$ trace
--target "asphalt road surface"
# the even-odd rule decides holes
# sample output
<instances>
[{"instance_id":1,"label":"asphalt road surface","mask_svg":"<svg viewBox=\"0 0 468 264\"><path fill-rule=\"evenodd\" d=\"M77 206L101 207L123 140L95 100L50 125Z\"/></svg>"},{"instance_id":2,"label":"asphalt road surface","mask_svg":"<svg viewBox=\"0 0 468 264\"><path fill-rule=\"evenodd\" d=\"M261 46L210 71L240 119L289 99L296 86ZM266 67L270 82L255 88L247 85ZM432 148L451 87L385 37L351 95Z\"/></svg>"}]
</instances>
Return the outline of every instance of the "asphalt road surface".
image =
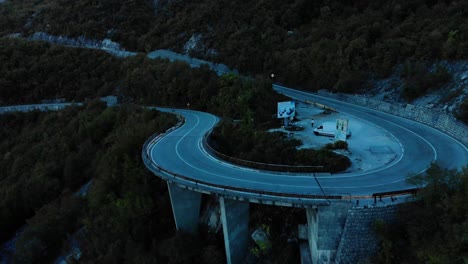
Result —
<instances>
[{"instance_id":1,"label":"asphalt road surface","mask_svg":"<svg viewBox=\"0 0 468 264\"><path fill-rule=\"evenodd\" d=\"M270 192L286 194L307 195L345 195L350 194L354 196L370 195L374 193L400 190L414 187L405 183L405 178L409 175L424 172L433 161L447 168L461 168L468 165L468 149L456 140L445 134L433 128L416 122L377 111L312 94L274 85L277 91L300 101L309 100L327 105L341 112L358 117L380 127L395 136L402 148L401 154L391 163L383 167L360 173L347 173L322 176L309 173L282 173L256 170L237 166L217 159L210 155L204 148L202 142L203 137L219 120L216 116L203 112L184 110L159 109L163 111L176 112L185 117L185 124L178 129L168 133L147 150L153 162L168 171L196 180L211 184L246 189L255 192ZM3 107L0 112L6 112L16 110L24 111L28 109L38 109L37 105L29 106ZM68 104L39 105L47 110L58 110Z\"/></svg>"},{"instance_id":2,"label":"asphalt road surface","mask_svg":"<svg viewBox=\"0 0 468 264\"><path fill-rule=\"evenodd\" d=\"M435 129L413 121L358 106L311 94L275 85L274 89L297 100L310 100L327 105L341 112L361 118L382 128L396 137L402 148L402 153L396 160L384 167L362 173L335 174L324 176L316 175L317 181L312 173L281 173L244 168L219 160L208 153L204 148L202 143L203 137L218 121L217 117L207 113L187 110L165 109L160 110L179 113L185 117L185 125L167 134L153 145L149 146L149 153L152 161L157 165L171 172L190 178L212 184L228 186L262 192L263 191L287 194L314 195L331 195L350 194L354 196L369 195L375 193L415 188L404 181L408 175L424 172L433 161L447 168L461 168L468 165L468 149L456 140Z\"/></svg>"}]
</instances>

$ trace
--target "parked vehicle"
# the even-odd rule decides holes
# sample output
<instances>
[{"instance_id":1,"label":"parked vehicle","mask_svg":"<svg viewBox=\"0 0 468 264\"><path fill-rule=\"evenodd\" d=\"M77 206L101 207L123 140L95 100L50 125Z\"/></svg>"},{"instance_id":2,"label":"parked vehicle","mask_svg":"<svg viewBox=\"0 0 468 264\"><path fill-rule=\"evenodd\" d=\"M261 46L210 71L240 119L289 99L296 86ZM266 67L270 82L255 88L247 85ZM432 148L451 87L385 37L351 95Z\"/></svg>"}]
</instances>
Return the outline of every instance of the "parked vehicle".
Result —
<instances>
[{"instance_id":1,"label":"parked vehicle","mask_svg":"<svg viewBox=\"0 0 468 264\"><path fill-rule=\"evenodd\" d=\"M317 135L333 137L335 136L336 128L336 123L332 122L325 122L323 123L313 130L314 134ZM348 130L347 133L347 138L348 138L352 135L351 131Z\"/></svg>"}]
</instances>

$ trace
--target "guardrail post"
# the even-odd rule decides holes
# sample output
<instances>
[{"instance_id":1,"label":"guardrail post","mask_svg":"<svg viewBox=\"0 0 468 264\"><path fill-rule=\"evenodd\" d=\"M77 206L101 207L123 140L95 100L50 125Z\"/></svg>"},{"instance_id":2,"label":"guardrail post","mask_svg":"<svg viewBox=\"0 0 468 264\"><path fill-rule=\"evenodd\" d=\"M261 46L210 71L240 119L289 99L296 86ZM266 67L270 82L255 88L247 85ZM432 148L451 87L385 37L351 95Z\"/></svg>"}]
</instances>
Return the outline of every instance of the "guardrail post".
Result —
<instances>
[{"instance_id":1,"label":"guardrail post","mask_svg":"<svg viewBox=\"0 0 468 264\"><path fill-rule=\"evenodd\" d=\"M186 232L194 234L197 233L198 229L199 216L201 203L201 193L182 188L168 182L167 184L168 186L170 197L174 218L175 223L177 230Z\"/></svg>"},{"instance_id":2,"label":"guardrail post","mask_svg":"<svg viewBox=\"0 0 468 264\"><path fill-rule=\"evenodd\" d=\"M223 228L225 246L227 262L229 264L235 264L242 263L246 255L249 235L248 233L249 213L249 202L245 202L237 201L220 197L221 217Z\"/></svg>"}]
</instances>

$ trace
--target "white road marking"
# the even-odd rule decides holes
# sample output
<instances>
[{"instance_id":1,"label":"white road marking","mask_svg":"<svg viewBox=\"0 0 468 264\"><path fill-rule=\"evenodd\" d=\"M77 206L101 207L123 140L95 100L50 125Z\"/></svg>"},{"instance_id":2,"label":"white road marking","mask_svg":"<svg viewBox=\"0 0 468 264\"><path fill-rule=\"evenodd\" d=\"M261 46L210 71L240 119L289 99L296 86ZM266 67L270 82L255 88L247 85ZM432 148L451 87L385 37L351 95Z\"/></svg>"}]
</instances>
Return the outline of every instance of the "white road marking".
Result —
<instances>
[{"instance_id":1,"label":"white road marking","mask_svg":"<svg viewBox=\"0 0 468 264\"><path fill-rule=\"evenodd\" d=\"M211 175L222 178L231 180L235 180L243 182L251 183L268 185L275 186L280 186L290 188L304 188L304 186L288 185L275 184L262 181L253 181L242 179L235 177L228 177L223 175L217 174L204 170L193 165L186 161L180 154L178 150L180 142L189 134L194 130L199 123L199 119L198 116L191 113L185 113L196 117L197 121L196 125L193 127L188 131L180 138L176 144L176 153L180 160L184 162L185 164L194 169L209 175ZM153 150L156 146L160 141L153 146ZM318 190L318 187L308 186L309 187L317 188ZM151 157L154 162L154 159L152 155Z\"/></svg>"},{"instance_id":2,"label":"white road marking","mask_svg":"<svg viewBox=\"0 0 468 264\"><path fill-rule=\"evenodd\" d=\"M391 121L389 121L378 116L373 116L385 122L390 123L411 133L418 137L424 141L432 148L434 155L433 161L434 163L437 159L437 152L435 148L430 142L420 135ZM301 93L307 96L312 96L312 97L316 96L324 99L342 103L345 103L349 105L354 106L361 108L363 108L385 114L390 115L390 114L357 105L352 104L325 97L319 96L320 95L315 95L300 91L292 90L292 91L297 93ZM429 168L430 164L424 169L416 174L420 174L424 172ZM354 110L365 114L367 114L365 112L356 109ZM402 147L402 151L405 148L402 146L400 141L398 139L398 141ZM373 171L375 172L382 171L380 170L376 171ZM367 174L372 174L373 172L371 172ZM453 139L453 138L449 136L449 138ZM399 160L399 162L402 158L402 156ZM467 148L462 145L465 149ZM341 111L345 113L347 112L343 111ZM457 141L460 145L461 143ZM286 88L280 87L284 89ZM295 98L293 99L297 99L299 98ZM346 113L350 115L352 114Z\"/></svg>"},{"instance_id":3,"label":"white road marking","mask_svg":"<svg viewBox=\"0 0 468 264\"><path fill-rule=\"evenodd\" d=\"M275 186L279 186L287 188L303 188L306 186L275 184L262 181L258 181L246 180L235 177L228 177L210 172L190 164L185 160L182 157L179 152L179 145L183 139L189 135L196 127L200 121L198 116L189 111L178 110L181 113L190 114L197 119L196 125L187 132L184 135L176 144L176 153L183 162L194 169L206 174L222 178L255 184L261 184ZM389 168L395 165L401 161L405 153L404 147L400 140L394 135L381 127L369 121L363 119L351 114L347 113L348 114L378 127L394 137L399 144L401 148L402 153L397 161L393 162L389 165L379 170L361 174L345 175L323 176L318 178L327 179L348 178L369 175ZM258 172L264 176L269 175L278 177L284 175L273 173L267 173L247 168L239 167L229 163L220 160L212 156L203 148L201 138L197 145L198 148L204 156L225 166L237 170L244 170ZM324 189L332 189L337 188L350 189L369 188L389 185L405 181L407 177L396 180L372 185L328 187L324 187ZM434 146L430 142L420 135L408 129L393 122L377 116L372 116L383 121L394 125L409 132L422 140L431 147L434 154L433 161L437 160L437 152ZM360 112L366 114L368 114L358 109L361 108L388 115L393 116L387 113L378 111L329 98L306 93L305 92L293 90L296 93L301 93L312 97L316 96L324 99L349 105L355 108L354 111ZM462 146L466 150L468 150L465 146L458 141L436 129L435 130L439 133L450 138ZM294 178L305 179L314 179L308 176L293 175L290 180ZM151 158L154 162L153 150L159 142L151 147ZM217 119L215 116L212 116L214 121L209 129L212 129L216 123ZM307 188L319 189L319 186L307 186ZM426 167L424 170L418 173L418 174L423 172L428 169ZM421 125L434 129L424 124Z\"/></svg>"}]
</instances>

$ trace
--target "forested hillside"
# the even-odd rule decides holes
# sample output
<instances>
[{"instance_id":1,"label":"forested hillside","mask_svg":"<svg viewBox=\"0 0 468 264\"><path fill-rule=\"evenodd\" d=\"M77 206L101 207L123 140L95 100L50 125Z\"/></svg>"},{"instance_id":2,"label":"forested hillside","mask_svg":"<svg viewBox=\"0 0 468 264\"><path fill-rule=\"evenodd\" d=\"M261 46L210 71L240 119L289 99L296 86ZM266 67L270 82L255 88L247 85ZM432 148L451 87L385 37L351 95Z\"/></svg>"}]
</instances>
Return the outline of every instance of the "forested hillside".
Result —
<instances>
[{"instance_id":1,"label":"forested hillside","mask_svg":"<svg viewBox=\"0 0 468 264\"><path fill-rule=\"evenodd\" d=\"M463 0L426 0L358 1L326 0L314 1L301 0L283 1L214 1L210 0L192 1L154 1L144 0L115 2L106 0L69 2L61 0L49 0L37 1L27 0L23 1L8 1L0 6L0 34L19 32L27 35L39 31L57 35L80 36L97 39L110 38L131 50L150 51L159 48L166 48L229 64L240 71L268 75L275 72L276 80L308 89L326 88L341 91L357 91L364 88L367 78L389 75L394 65L408 61L428 62L444 59L468 59L468 3Z\"/></svg>"},{"instance_id":2,"label":"forested hillside","mask_svg":"<svg viewBox=\"0 0 468 264\"><path fill-rule=\"evenodd\" d=\"M374 223L376 230L380 235L382 249L373 260L376 263L464 263L468 262L468 168L458 172L451 170L446 170L434 164L427 171L425 175L421 175L410 178L410 182L420 187L427 186L418 193L417 201L400 205L395 223L386 223L378 220Z\"/></svg>"},{"instance_id":3,"label":"forested hillside","mask_svg":"<svg viewBox=\"0 0 468 264\"><path fill-rule=\"evenodd\" d=\"M81 238L84 263L221 263L225 261L219 236L205 232L198 237L175 233L166 184L149 173L141 162L141 145L151 134L162 131L176 123L174 116L142 109L136 105L154 105L196 109L217 114L226 120L215 132L216 147L227 154L260 161L275 159L280 163L317 165L321 163L338 171L349 166L349 160L334 156L329 150L295 151L298 143L278 134L268 135L259 131L272 125L277 101L286 99L272 91L271 84L277 82L309 90L328 89L339 92L360 92L369 89L369 80L388 76L398 68L405 83L400 94L408 102L431 90L437 90L452 78L442 64L431 69L427 66L445 60L468 60L468 0L382 0L370 1L318 0L260 1L166 0L84 0L76 1L54 0L7 0L0 3L0 105L39 103L43 100L59 99L87 103L82 107L71 107L55 113L0 114L0 241L7 239L23 224L29 225L17 242L16 263L48 263L66 248L65 240L78 229L84 230ZM467 171L459 173L431 167L427 178L415 180L429 184L418 201L402 207L399 221L393 224L377 222L375 227L381 234L382 250L374 260L379 263L462 263L467 261ZM110 38L129 50L145 52L163 48L226 64L253 78L246 78L231 74L218 76L206 66L194 69L183 63L149 59L143 54L127 58L118 58L98 50L71 48L5 37L15 32L27 36L40 31L50 34L97 39ZM275 211L270 208L258 206L252 218L272 226L274 264L298 259L296 248L285 242L285 230L303 221L296 210ZM95 98L113 94L124 105L109 109ZM73 191L92 178L92 188L86 198L73 196ZM468 122L468 98L457 112L459 118ZM286 218L288 228L281 225Z\"/></svg>"},{"instance_id":4,"label":"forested hillside","mask_svg":"<svg viewBox=\"0 0 468 264\"><path fill-rule=\"evenodd\" d=\"M64 246L67 236L83 226L87 229L89 244L85 254L107 255L107 251L117 247L125 254L125 244L117 244L122 240L140 247L147 245L149 240L164 237L171 233L171 213L167 203L158 201L167 197L164 184L156 179L144 168L141 158L141 144L152 134L165 130L176 123L175 117L154 111L144 110L136 106L128 105L115 108L107 108L104 102L92 101L83 107L71 107L59 112L41 113L43 112L19 113L0 115L0 152L2 156L0 160L0 232L2 241L9 236L27 220L28 226L18 241L15 259L16 263L44 263L55 257ZM92 178L93 185L87 199L73 196L72 192ZM152 231L158 218L165 219L169 226ZM145 233L132 238L126 230L132 230ZM106 249L99 248L104 242Z\"/></svg>"},{"instance_id":5,"label":"forested hillside","mask_svg":"<svg viewBox=\"0 0 468 264\"><path fill-rule=\"evenodd\" d=\"M68 101L81 101L112 93L118 96L121 101L150 105L184 107L189 103L191 108L210 112L226 118L242 120L242 126L233 126L228 123L221 123L237 137L216 136L225 145L220 148L235 156L242 156L241 152L247 151L248 159L259 160L259 154L252 154L256 149L250 147L258 145L257 150L274 145L279 141L289 146L290 153L283 152L279 146L271 154L279 158L278 163L290 164L325 165L335 171L341 171L350 166L349 159L337 155L328 150L324 150L311 156L322 156L318 159L304 158L299 163L290 161L291 154L296 152L295 146L299 144L280 136L262 136L268 141L253 141L251 135L257 133L256 129L271 126L276 119L272 117L276 111L276 102L287 99L272 90L271 80L259 78L252 80L229 74L219 77L206 67L192 69L187 64L180 62L171 63L167 61L149 59L141 55L124 59L117 59L102 51L83 49L73 49L46 44L7 39L0 39L0 61L4 62L0 68L0 101L5 104L36 103L44 99L64 98ZM248 147L245 151L227 146L233 146L242 141ZM313 153L305 154L300 151L297 155L305 157ZM333 165L338 159L340 166ZM270 158L265 157L260 160L265 161Z\"/></svg>"},{"instance_id":6,"label":"forested hillside","mask_svg":"<svg viewBox=\"0 0 468 264\"><path fill-rule=\"evenodd\" d=\"M190 108L209 111L229 120L239 119L245 125L226 128L251 134L272 124L277 101L286 99L273 91L269 79L249 79L230 74L219 77L205 66L194 70L184 63L149 59L142 55L125 59L118 59L102 51L59 47L48 44L0 38L0 101L5 104L39 103L43 100L63 98L68 101L86 101L85 107L75 106L59 112L45 113L37 112L0 115L0 199L0 241L7 239L24 223L29 224L16 243L17 249L15 257L16 263L48 262L65 248L65 242L70 234L85 226L82 236L83 261L91 263L98 261L118 263L122 262L207 263L219 263L224 261L222 244L217 236L204 233L199 238L175 233L165 183L149 173L142 163L140 155L143 142L152 134L166 129L175 123L175 117L139 108L134 103L186 107L190 102ZM110 109L94 98L111 93L117 96L124 105ZM92 189L86 198L75 197L72 192L92 178ZM290 246L277 254L295 254ZM292 144L294 150L295 142L279 137L284 144ZM274 247L279 247L284 240L274 237L278 242ZM188 250L179 251L180 243ZM263 143L254 149L268 146Z\"/></svg>"}]
</instances>

